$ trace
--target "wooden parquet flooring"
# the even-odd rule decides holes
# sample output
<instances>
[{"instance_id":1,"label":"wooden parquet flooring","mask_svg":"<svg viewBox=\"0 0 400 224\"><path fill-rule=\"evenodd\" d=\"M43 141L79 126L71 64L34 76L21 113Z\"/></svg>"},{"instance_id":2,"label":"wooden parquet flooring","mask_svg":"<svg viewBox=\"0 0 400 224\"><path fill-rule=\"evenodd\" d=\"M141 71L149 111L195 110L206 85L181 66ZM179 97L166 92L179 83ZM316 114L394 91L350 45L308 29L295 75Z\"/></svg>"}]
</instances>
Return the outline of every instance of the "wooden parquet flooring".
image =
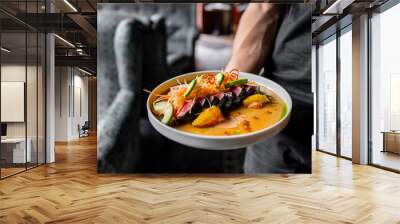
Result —
<instances>
[{"instance_id":1,"label":"wooden parquet flooring","mask_svg":"<svg viewBox=\"0 0 400 224\"><path fill-rule=\"evenodd\" d=\"M0 223L180 223L374 223L400 223L400 175L368 166L352 165L351 162L318 152L313 152L313 175L277 175L253 176L235 175L224 176L220 175L186 176L159 176L96 174L96 141L94 136L77 141L66 144L57 144L56 151L57 163L42 166L24 173L0 181Z\"/></svg>"}]
</instances>

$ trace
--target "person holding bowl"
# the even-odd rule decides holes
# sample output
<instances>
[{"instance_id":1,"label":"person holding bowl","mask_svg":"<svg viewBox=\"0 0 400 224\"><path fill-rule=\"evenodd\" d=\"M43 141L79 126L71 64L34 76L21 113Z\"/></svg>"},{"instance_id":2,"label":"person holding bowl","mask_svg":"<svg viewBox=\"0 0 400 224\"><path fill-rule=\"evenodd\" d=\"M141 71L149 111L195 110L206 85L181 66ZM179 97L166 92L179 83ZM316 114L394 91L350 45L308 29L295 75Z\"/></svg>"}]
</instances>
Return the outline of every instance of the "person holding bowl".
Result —
<instances>
[{"instance_id":1,"label":"person holding bowl","mask_svg":"<svg viewBox=\"0 0 400 224\"><path fill-rule=\"evenodd\" d=\"M283 131L271 138L247 148L244 166L244 173L311 173L311 138L313 131L313 96L311 90L311 17L312 9L311 4L287 4L289 5L266 3L250 3L240 21L233 45L232 57L224 70L237 69L244 72L257 73L263 68L265 77L271 79L285 88L293 99L293 106L291 119L288 125Z\"/></svg>"}]
</instances>

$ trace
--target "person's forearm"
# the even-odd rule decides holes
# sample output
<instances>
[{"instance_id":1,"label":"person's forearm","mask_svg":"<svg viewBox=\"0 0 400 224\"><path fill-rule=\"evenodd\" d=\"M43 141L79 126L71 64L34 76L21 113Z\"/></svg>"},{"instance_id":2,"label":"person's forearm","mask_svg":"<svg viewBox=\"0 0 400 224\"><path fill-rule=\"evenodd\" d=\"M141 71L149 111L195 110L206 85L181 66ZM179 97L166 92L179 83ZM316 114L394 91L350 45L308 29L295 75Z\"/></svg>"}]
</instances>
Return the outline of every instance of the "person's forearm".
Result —
<instances>
[{"instance_id":1,"label":"person's forearm","mask_svg":"<svg viewBox=\"0 0 400 224\"><path fill-rule=\"evenodd\" d=\"M268 54L270 53L278 26L281 9L278 5L267 3L251 3L243 14L238 27L234 41L233 46L232 56L225 69L227 71L234 69L239 69L240 71L258 73L261 69Z\"/></svg>"}]
</instances>

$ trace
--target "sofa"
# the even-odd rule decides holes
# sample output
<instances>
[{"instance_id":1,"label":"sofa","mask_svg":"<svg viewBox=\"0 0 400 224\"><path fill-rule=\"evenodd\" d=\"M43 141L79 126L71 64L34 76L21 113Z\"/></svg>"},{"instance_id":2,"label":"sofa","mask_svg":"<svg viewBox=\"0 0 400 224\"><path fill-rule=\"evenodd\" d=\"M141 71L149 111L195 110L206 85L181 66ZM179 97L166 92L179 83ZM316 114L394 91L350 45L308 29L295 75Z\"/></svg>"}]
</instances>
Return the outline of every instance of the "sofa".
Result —
<instances>
[{"instance_id":1,"label":"sofa","mask_svg":"<svg viewBox=\"0 0 400 224\"><path fill-rule=\"evenodd\" d=\"M98 118L98 172L136 172L139 159L142 135L138 128L147 126L140 124L144 122L145 113L143 88L151 89L161 80L167 79L165 21L161 16L147 17L140 17L127 13L117 13L112 9L101 9L103 4L99 4L98 25ZM155 145L150 146L156 148L162 145L163 138L153 131L143 131L143 133L155 136L148 136Z\"/></svg>"}]
</instances>

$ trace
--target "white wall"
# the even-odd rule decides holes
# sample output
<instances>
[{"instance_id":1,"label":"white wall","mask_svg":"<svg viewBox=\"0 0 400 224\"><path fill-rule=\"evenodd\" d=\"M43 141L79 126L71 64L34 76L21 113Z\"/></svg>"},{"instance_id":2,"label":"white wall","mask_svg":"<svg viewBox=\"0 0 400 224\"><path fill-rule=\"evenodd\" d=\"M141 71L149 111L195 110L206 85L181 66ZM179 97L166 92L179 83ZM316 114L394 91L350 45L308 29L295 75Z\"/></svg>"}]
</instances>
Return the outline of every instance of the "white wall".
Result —
<instances>
[{"instance_id":1,"label":"white wall","mask_svg":"<svg viewBox=\"0 0 400 224\"><path fill-rule=\"evenodd\" d=\"M76 68L68 67L56 67L56 75L55 108L55 121L56 125L55 138L56 141L67 141L79 138L78 125L83 125L88 119L88 77L86 76Z\"/></svg>"},{"instance_id":2,"label":"white wall","mask_svg":"<svg viewBox=\"0 0 400 224\"><path fill-rule=\"evenodd\" d=\"M27 88L27 106L31 108L27 108L28 132L28 138L31 133L31 129L35 131L36 136L36 124L37 120L36 109L37 105L36 84L36 70L36 66L29 66L14 64L7 64L1 66L1 81L4 82L15 81L27 83L25 79L27 75L29 87L35 86L32 88ZM7 122L7 137L25 137L25 130L26 122ZM9 108L1 108L1 110L6 110Z\"/></svg>"},{"instance_id":3,"label":"white wall","mask_svg":"<svg viewBox=\"0 0 400 224\"><path fill-rule=\"evenodd\" d=\"M25 122L24 116L25 100L25 82L7 82L1 81L1 108L5 108L1 110L1 122ZM35 106L34 108L36 108L36 104Z\"/></svg>"},{"instance_id":4,"label":"white wall","mask_svg":"<svg viewBox=\"0 0 400 224\"><path fill-rule=\"evenodd\" d=\"M44 92L45 94L44 85L44 74L41 66L31 65L25 66L25 64L3 64L1 67L1 82L24 82L26 85L26 105L22 107L20 112L25 113L26 111L27 118L25 121L19 122L7 122L7 137L12 138L23 138L27 136L31 143L30 147L33 153L31 154L34 162L39 158L39 163L44 163L45 138L44 137L45 133L44 98L45 100ZM1 107L2 111L13 112L8 110L13 110L9 107ZM37 157L37 151L40 155ZM3 95L2 97L8 97Z\"/></svg>"},{"instance_id":5,"label":"white wall","mask_svg":"<svg viewBox=\"0 0 400 224\"><path fill-rule=\"evenodd\" d=\"M10 64L6 65L2 65L1 68L1 81L18 81L25 82L26 70L25 64L23 65L13 64ZM10 137L25 137L25 122L8 122L7 125L7 136ZM28 74L32 73L30 72L29 71L33 68L28 66L28 70ZM7 110L7 108L1 108L1 110Z\"/></svg>"},{"instance_id":6,"label":"white wall","mask_svg":"<svg viewBox=\"0 0 400 224\"><path fill-rule=\"evenodd\" d=\"M77 107L75 107L75 121L74 126L76 127L78 123L82 125L86 121L88 121L88 77L86 76L81 76L84 74L80 72L77 76L75 72L74 82L75 90L75 94L77 94L76 90L78 90L75 88L79 88L81 92L81 99L80 97L81 105L81 112L80 114ZM76 95L75 96L75 100L77 100ZM76 131L76 136L78 133ZM75 132L77 129L74 129Z\"/></svg>"},{"instance_id":7,"label":"white wall","mask_svg":"<svg viewBox=\"0 0 400 224\"><path fill-rule=\"evenodd\" d=\"M71 89L72 93L71 99L71 106L70 104L71 109L70 132L69 134L71 139L79 138L78 125L82 126L86 120L88 122L88 77L83 75L78 69L74 69L74 78Z\"/></svg>"},{"instance_id":8,"label":"white wall","mask_svg":"<svg viewBox=\"0 0 400 224\"><path fill-rule=\"evenodd\" d=\"M68 110L69 106L68 99L69 101L68 91L69 93L68 87L69 89L70 78L68 75L69 68L65 67L56 67L55 70L55 141L64 141L68 140L68 123L69 112Z\"/></svg>"}]
</instances>

